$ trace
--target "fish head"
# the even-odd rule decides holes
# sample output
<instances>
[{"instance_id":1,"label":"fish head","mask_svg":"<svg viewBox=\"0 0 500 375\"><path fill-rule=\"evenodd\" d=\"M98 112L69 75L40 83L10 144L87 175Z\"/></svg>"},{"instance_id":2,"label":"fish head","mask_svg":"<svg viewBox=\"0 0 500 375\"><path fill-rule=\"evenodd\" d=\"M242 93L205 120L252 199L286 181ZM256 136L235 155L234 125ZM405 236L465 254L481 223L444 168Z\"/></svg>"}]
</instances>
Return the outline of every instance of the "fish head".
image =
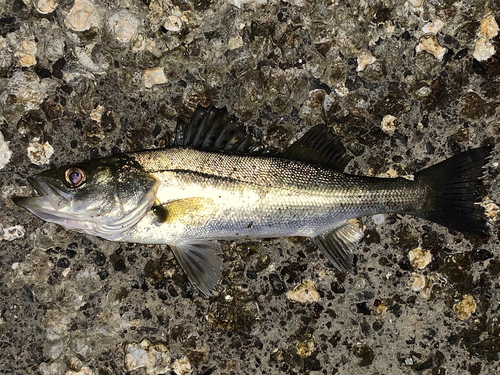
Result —
<instances>
[{"instance_id":1,"label":"fish head","mask_svg":"<svg viewBox=\"0 0 500 375\"><path fill-rule=\"evenodd\" d=\"M35 197L15 197L15 203L26 209L43 220L56 223L67 229L98 236L112 240L119 240L123 233L135 226L147 213L154 203L159 182L154 176L144 171L142 167L130 157L126 155L98 159L42 172L28 179L39 195Z\"/></svg>"}]
</instances>

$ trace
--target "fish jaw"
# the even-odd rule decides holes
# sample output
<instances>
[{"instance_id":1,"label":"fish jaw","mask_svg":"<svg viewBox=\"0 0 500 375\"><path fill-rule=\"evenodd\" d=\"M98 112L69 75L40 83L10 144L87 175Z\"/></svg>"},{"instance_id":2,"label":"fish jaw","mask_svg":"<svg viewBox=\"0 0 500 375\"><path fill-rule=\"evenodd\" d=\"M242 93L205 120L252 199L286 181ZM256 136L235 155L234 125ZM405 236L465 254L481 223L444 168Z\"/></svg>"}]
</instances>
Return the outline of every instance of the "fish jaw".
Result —
<instances>
[{"instance_id":1,"label":"fish jaw","mask_svg":"<svg viewBox=\"0 0 500 375\"><path fill-rule=\"evenodd\" d=\"M92 223L79 220L71 210L71 203L69 194L47 183L42 176L36 175L27 179L40 196L32 197L15 197L14 202L18 205L24 208L36 216L45 221L52 222L60 225L65 228L81 232L85 232L93 227Z\"/></svg>"}]
</instances>

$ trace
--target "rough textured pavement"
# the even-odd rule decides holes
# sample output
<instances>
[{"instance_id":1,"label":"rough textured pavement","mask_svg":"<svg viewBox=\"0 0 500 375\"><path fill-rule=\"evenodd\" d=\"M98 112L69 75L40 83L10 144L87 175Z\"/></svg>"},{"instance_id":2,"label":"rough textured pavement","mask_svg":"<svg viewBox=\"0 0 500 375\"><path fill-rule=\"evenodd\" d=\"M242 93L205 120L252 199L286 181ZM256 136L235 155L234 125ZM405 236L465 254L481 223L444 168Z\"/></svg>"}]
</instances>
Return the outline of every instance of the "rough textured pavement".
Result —
<instances>
[{"instance_id":1,"label":"rough textured pavement","mask_svg":"<svg viewBox=\"0 0 500 375\"><path fill-rule=\"evenodd\" d=\"M0 0L0 319L0 374L275 374L495 374L499 368L500 259L498 229L494 222L490 238L464 235L410 216L391 215L363 218L365 237L358 250L358 276L336 272L310 242L302 238L223 243L224 267L217 295L207 299L192 288L167 247L114 243L71 232L41 221L12 203L12 196L34 194L26 179L37 171L89 158L162 146L177 117L188 120L197 104L223 106L265 139L271 149L283 149L314 124L327 123L355 157L346 169L353 173L386 176L406 175L468 148L500 143L500 36L500 3L495 0L409 0L313 1L123 0ZM485 172L485 202L490 219L497 219L495 202L499 202L498 146Z\"/></svg>"}]
</instances>

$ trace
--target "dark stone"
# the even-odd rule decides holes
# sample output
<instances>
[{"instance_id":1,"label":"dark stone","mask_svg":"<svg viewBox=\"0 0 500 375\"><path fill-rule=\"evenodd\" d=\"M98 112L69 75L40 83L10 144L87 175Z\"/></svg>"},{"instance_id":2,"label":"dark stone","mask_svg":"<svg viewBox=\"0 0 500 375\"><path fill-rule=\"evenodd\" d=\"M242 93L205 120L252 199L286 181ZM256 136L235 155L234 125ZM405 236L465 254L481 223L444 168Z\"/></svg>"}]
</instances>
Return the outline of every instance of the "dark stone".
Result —
<instances>
[{"instance_id":1,"label":"dark stone","mask_svg":"<svg viewBox=\"0 0 500 375\"><path fill-rule=\"evenodd\" d=\"M282 294L286 292L286 286L278 274L273 273L269 275L269 281L271 285L274 292L274 293L279 294L277 295Z\"/></svg>"},{"instance_id":2,"label":"dark stone","mask_svg":"<svg viewBox=\"0 0 500 375\"><path fill-rule=\"evenodd\" d=\"M63 257L64 258L60 258L57 263L57 267L64 268L68 268L70 266L70 262L67 258Z\"/></svg>"}]
</instances>

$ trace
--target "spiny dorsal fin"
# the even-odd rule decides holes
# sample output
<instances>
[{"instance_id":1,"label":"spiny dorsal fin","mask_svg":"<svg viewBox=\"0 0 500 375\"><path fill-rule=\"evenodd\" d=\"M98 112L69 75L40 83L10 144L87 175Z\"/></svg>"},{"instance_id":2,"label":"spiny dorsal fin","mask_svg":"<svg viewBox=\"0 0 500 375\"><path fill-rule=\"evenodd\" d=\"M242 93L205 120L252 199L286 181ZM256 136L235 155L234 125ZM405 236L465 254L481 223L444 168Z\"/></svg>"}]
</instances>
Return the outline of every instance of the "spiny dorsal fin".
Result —
<instances>
[{"instance_id":1,"label":"spiny dorsal fin","mask_svg":"<svg viewBox=\"0 0 500 375\"><path fill-rule=\"evenodd\" d=\"M174 138L170 141L169 145L173 147L188 147L208 151L218 151L232 153L256 154L262 152L261 142L247 132L244 127L238 124L234 117L228 114L226 107L219 109L212 106L205 108L198 105L189 123L187 123L179 119L176 128Z\"/></svg>"},{"instance_id":2,"label":"spiny dorsal fin","mask_svg":"<svg viewBox=\"0 0 500 375\"><path fill-rule=\"evenodd\" d=\"M279 156L287 158L320 165L342 173L351 159L341 142L325 125L317 125L305 133L304 136L294 143Z\"/></svg>"},{"instance_id":3,"label":"spiny dorsal fin","mask_svg":"<svg viewBox=\"0 0 500 375\"><path fill-rule=\"evenodd\" d=\"M358 243L363 237L363 232L359 227L346 221L340 226L329 232L324 233L312 239L327 258L338 270L345 271L353 274L357 274L354 256L354 252Z\"/></svg>"}]
</instances>

